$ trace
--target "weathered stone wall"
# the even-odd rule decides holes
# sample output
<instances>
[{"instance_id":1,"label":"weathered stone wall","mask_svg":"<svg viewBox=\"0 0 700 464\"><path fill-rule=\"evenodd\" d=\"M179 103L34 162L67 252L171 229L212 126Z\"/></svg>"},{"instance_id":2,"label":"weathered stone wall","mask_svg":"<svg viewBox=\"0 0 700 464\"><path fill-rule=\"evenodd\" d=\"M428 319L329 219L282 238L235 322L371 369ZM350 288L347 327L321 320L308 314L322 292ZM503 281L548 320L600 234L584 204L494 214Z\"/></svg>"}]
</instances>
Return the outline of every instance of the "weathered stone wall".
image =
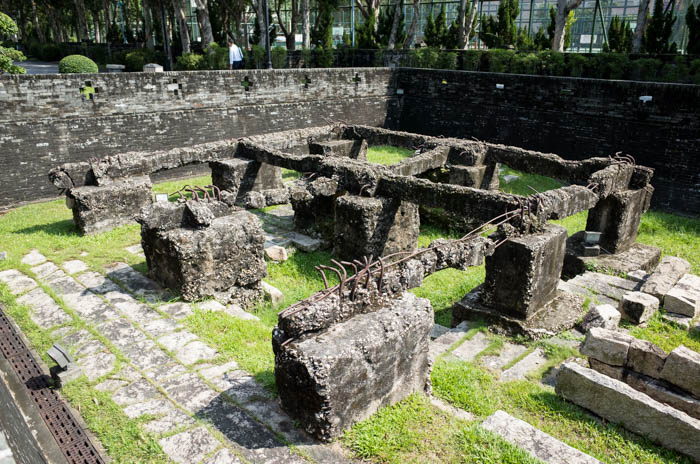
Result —
<instances>
[{"instance_id":1,"label":"weathered stone wall","mask_svg":"<svg viewBox=\"0 0 700 464\"><path fill-rule=\"evenodd\" d=\"M0 208L56 195L56 189L47 181L46 172L59 164L130 151L160 150L250 135L322 125L329 119L372 125L396 125L391 116L397 113L392 71L388 69L346 69L277 70L268 72L250 70L231 72L226 71L71 75L2 76L0 83ZM87 100L80 92L87 83L98 92ZM250 85L246 88L240 83L247 78ZM307 88L301 81L306 78L310 81Z\"/></svg>"},{"instance_id":2,"label":"weathered stone wall","mask_svg":"<svg viewBox=\"0 0 700 464\"><path fill-rule=\"evenodd\" d=\"M411 132L478 139L545 152L555 153L567 159L582 159L594 156L608 156L620 151L634 156L638 164L655 168L653 183L655 189L654 206L700 215L700 112L700 86L692 85L499 74L411 69L399 69L397 73L397 89L403 89L400 129ZM642 103L639 96L652 96L652 102ZM503 84L503 89L496 88L496 84Z\"/></svg>"}]
</instances>

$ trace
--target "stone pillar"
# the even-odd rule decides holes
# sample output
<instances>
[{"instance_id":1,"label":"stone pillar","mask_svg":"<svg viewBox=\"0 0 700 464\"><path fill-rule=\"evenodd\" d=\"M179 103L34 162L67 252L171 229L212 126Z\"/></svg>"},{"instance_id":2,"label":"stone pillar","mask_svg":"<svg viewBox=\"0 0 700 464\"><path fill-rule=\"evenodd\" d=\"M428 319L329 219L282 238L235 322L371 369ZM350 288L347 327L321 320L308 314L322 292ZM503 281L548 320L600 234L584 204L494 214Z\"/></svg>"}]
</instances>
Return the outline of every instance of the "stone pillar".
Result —
<instances>
[{"instance_id":1,"label":"stone pillar","mask_svg":"<svg viewBox=\"0 0 700 464\"><path fill-rule=\"evenodd\" d=\"M527 319L555 297L564 261L567 232L563 227L548 224L542 233L524 236L508 240L498 247L493 254L485 258L486 274L481 301L484 305L498 310L507 315L522 319Z\"/></svg>"},{"instance_id":2,"label":"stone pillar","mask_svg":"<svg viewBox=\"0 0 700 464\"><path fill-rule=\"evenodd\" d=\"M488 190L498 190L499 186L498 167L498 163L478 166L468 166L454 165L450 167L448 182L451 184Z\"/></svg>"},{"instance_id":3,"label":"stone pillar","mask_svg":"<svg viewBox=\"0 0 700 464\"><path fill-rule=\"evenodd\" d=\"M600 243L601 248L610 253L617 253L626 251L633 245L637 237L641 216L649 207L653 189L650 185L645 188L615 193L603 199L593 208L589 210L586 230L602 232Z\"/></svg>"},{"instance_id":4,"label":"stone pillar","mask_svg":"<svg viewBox=\"0 0 700 464\"><path fill-rule=\"evenodd\" d=\"M334 140L322 142L311 142L309 145L309 150L310 154L346 157L354 159L366 160L368 145L366 139L359 139L355 140Z\"/></svg>"},{"instance_id":5,"label":"stone pillar","mask_svg":"<svg viewBox=\"0 0 700 464\"><path fill-rule=\"evenodd\" d=\"M418 208L415 204L387 198L374 198L346 195L336 199L335 214L335 230L334 253L343 259L350 260L365 256L379 257L402 251L407 251L416 249L420 223Z\"/></svg>"},{"instance_id":6,"label":"stone pillar","mask_svg":"<svg viewBox=\"0 0 700 464\"><path fill-rule=\"evenodd\" d=\"M236 203L245 207L258 208L288 202L288 194L282 179L282 168L252 160L237 158L228 160L214 161L209 162L212 172L212 181L219 189L228 191L236 195Z\"/></svg>"},{"instance_id":7,"label":"stone pillar","mask_svg":"<svg viewBox=\"0 0 700 464\"><path fill-rule=\"evenodd\" d=\"M326 240L332 240L334 232L335 201L339 184L336 180L324 177L317 177L310 181L302 179L294 184L290 189L290 199L294 212L294 225L297 230L309 233L313 232L318 233Z\"/></svg>"}]
</instances>

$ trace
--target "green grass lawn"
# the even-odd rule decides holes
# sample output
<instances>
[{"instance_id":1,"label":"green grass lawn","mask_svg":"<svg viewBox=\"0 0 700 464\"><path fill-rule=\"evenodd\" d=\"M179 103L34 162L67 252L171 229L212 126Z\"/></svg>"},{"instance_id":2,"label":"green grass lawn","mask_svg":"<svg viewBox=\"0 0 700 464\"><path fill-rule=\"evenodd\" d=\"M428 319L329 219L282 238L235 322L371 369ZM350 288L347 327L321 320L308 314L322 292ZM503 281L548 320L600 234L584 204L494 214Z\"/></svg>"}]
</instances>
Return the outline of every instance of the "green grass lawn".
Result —
<instances>
[{"instance_id":1,"label":"green grass lawn","mask_svg":"<svg viewBox=\"0 0 700 464\"><path fill-rule=\"evenodd\" d=\"M367 153L367 159L370 163L388 165L398 164L405 159L413 156L414 152L411 150L405 148L390 146L373 146L368 148Z\"/></svg>"},{"instance_id":2,"label":"green grass lawn","mask_svg":"<svg viewBox=\"0 0 700 464\"><path fill-rule=\"evenodd\" d=\"M675 454L665 452L615 427L598 422L578 408L562 401L549 389L532 380L502 384L488 371L475 365L438 361L432 374L435 393L448 401L473 413L480 419L500 408L607 462L653 463L682 462ZM479 428L478 424L459 421L435 408L422 396L413 396L357 425L343 437L342 442L361 458L377 462L421 462L532 463L524 454ZM284 292L284 301L277 306L262 302L254 311L261 321L240 320L223 313L197 311L185 321L186 326L221 353L220 362L234 358L242 368L250 372L271 391L275 391L271 334L279 311L323 288L323 282L313 266L329 263L330 253L320 251L312 253L293 252L285 263L268 262L268 275L265 280ZM81 236L72 222L71 214L63 199L24 206L0 215L0 251L8 251L8 259L0 262L0 270L12 268L30 272L19 260L34 247L54 262L80 258L93 270L104 273L104 266L115 261L125 262L145 272L145 260L123 249L140 241L139 225L129 225L95 236ZM137 422L127 418L89 383L75 383L65 393L74 405L80 405L84 417L117 462L162 462L162 453L152 436L138 434ZM639 238L640 242L660 247L665 254L678 255L690 261L694 273L700 273L700 220L651 211L643 215ZM465 271L450 269L438 272L426 278L423 285L412 292L431 301L438 324L449 325L452 305L484 280L484 266L478 266ZM668 351L681 344L700 351L700 339L666 323L658 315L645 327L632 327L634 336L651 340ZM15 299L0 285L0 298L39 353L43 353L56 340L30 322L26 308L15 304ZM524 176L504 189L518 189L518 193L535 193L528 185L539 191L557 187L551 180ZM440 237L457 238L460 234L423 224L418 245L423 246ZM172 193L186 184L207 185L212 180L207 176L155 185L154 192ZM586 214L582 213L558 222L572 233L585 228ZM547 348L552 364L571 354ZM293 179L298 174L290 171L285 179ZM493 347L504 340L493 337ZM404 155L396 154L394 160L404 159ZM371 156L375 161L391 159Z\"/></svg>"}]
</instances>

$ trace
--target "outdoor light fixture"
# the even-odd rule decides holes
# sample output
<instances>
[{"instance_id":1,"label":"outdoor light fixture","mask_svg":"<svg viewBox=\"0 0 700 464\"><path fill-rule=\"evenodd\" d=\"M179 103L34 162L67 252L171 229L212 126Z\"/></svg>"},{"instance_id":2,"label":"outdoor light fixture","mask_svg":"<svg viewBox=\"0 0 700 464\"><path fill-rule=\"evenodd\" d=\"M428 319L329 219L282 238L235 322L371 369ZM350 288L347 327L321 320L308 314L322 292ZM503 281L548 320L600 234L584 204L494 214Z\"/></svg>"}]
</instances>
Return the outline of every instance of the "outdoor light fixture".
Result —
<instances>
[{"instance_id":1,"label":"outdoor light fixture","mask_svg":"<svg viewBox=\"0 0 700 464\"><path fill-rule=\"evenodd\" d=\"M646 95L644 96L640 96L639 99L641 101L644 103L646 103L652 101L653 97L651 96Z\"/></svg>"},{"instance_id":2,"label":"outdoor light fixture","mask_svg":"<svg viewBox=\"0 0 700 464\"><path fill-rule=\"evenodd\" d=\"M398 95L402 95L404 94L404 90L400 88L396 90L396 94Z\"/></svg>"},{"instance_id":3,"label":"outdoor light fixture","mask_svg":"<svg viewBox=\"0 0 700 464\"><path fill-rule=\"evenodd\" d=\"M156 202L159 203L167 203L168 201L168 194L156 194L155 197Z\"/></svg>"},{"instance_id":4,"label":"outdoor light fixture","mask_svg":"<svg viewBox=\"0 0 700 464\"><path fill-rule=\"evenodd\" d=\"M56 343L47 351L47 355L58 365L59 369L63 371L68 369L69 365L73 363L73 359L67 351L67 350L57 343Z\"/></svg>"},{"instance_id":5,"label":"outdoor light fixture","mask_svg":"<svg viewBox=\"0 0 700 464\"><path fill-rule=\"evenodd\" d=\"M55 343L47 352L47 354L57 365L50 368L51 377L53 378L55 387L60 388L63 383L79 377L82 373L81 369L76 366L73 359L70 355L67 350L57 343Z\"/></svg>"},{"instance_id":6,"label":"outdoor light fixture","mask_svg":"<svg viewBox=\"0 0 700 464\"><path fill-rule=\"evenodd\" d=\"M496 84L496 89L504 89L504 84Z\"/></svg>"}]
</instances>

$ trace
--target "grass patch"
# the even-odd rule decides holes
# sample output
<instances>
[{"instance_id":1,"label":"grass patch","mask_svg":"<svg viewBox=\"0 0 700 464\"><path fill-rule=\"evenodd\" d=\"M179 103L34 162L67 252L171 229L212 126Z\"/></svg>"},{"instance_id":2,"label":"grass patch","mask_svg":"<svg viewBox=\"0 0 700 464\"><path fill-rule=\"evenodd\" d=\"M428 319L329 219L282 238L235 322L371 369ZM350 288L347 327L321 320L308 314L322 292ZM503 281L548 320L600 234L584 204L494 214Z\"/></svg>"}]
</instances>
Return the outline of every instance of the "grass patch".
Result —
<instances>
[{"instance_id":1,"label":"grass patch","mask_svg":"<svg viewBox=\"0 0 700 464\"><path fill-rule=\"evenodd\" d=\"M292 170L286 168L282 168L282 176L283 182L291 182L300 178L301 178L302 174L300 172Z\"/></svg>"},{"instance_id":2,"label":"grass patch","mask_svg":"<svg viewBox=\"0 0 700 464\"><path fill-rule=\"evenodd\" d=\"M483 265L476 267L472 267L465 271L454 269L446 269L432 274L425 279L422 286L411 290L416 296L429 299L435 312L435 322L442 325L449 327L451 322L452 314L451 308L456 302L460 300L470 291L483 282L485 274L485 269Z\"/></svg>"},{"instance_id":3,"label":"grass patch","mask_svg":"<svg viewBox=\"0 0 700 464\"><path fill-rule=\"evenodd\" d=\"M368 148L367 153L367 160L371 163L385 165L391 165L399 163L405 159L413 156L414 152L410 149L391 146L384 145L380 146L373 146Z\"/></svg>"},{"instance_id":4,"label":"grass patch","mask_svg":"<svg viewBox=\"0 0 700 464\"><path fill-rule=\"evenodd\" d=\"M499 180L500 190L505 193L527 196L540 192L556 189L564 186L561 182L555 179L540 175L528 173L512 169L505 165L501 165L499 171ZM519 179L506 183L504 177L507 175L516 175Z\"/></svg>"},{"instance_id":5,"label":"grass patch","mask_svg":"<svg viewBox=\"0 0 700 464\"><path fill-rule=\"evenodd\" d=\"M624 323L625 326L630 329L630 334L636 337L647 340L655 344L667 352L669 352L681 345L700 353L700 333L696 331L691 333L687 329L683 329L672 324L664 322L662 318L662 312L657 312L647 323L645 327Z\"/></svg>"}]
</instances>

